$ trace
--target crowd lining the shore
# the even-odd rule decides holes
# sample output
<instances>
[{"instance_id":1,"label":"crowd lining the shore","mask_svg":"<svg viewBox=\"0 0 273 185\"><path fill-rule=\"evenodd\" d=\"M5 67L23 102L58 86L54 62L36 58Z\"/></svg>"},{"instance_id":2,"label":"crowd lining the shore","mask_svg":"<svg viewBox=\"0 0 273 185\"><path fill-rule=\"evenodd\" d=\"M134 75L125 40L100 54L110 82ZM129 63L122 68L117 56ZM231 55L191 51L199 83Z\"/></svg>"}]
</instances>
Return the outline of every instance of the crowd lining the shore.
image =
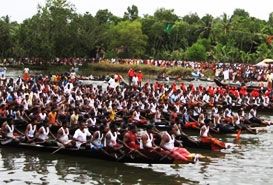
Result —
<instances>
[{"instance_id":1,"label":"crowd lining the shore","mask_svg":"<svg viewBox=\"0 0 273 185\"><path fill-rule=\"evenodd\" d=\"M193 77L201 77L206 70L211 70L215 77L222 77L226 80L235 82L239 82L264 81L272 81L273 77L272 68L270 64L265 66L259 66L250 64L228 63L220 63L201 61L202 62L192 61L183 61L171 60L141 59L109 59L81 58L57 58L49 60L45 60L38 58L21 58L17 59L11 58L6 59L2 59L0 63L4 66L33 65L40 65L44 64L49 65L63 65L67 66L79 67L86 64L99 63L121 64L132 65L144 65L160 67L164 68L173 67L183 67L195 70L192 74Z\"/></svg>"}]
</instances>

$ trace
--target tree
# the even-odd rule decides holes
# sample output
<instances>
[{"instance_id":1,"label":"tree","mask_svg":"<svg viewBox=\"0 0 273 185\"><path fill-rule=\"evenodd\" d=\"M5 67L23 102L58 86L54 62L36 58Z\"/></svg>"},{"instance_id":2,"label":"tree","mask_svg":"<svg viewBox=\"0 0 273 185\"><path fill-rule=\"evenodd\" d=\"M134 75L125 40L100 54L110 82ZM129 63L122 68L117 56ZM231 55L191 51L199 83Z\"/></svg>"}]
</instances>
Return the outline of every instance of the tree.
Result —
<instances>
[{"instance_id":1,"label":"tree","mask_svg":"<svg viewBox=\"0 0 273 185\"><path fill-rule=\"evenodd\" d=\"M135 20L139 17L138 14L138 10L137 6L133 5L132 6L127 8L127 12L124 13L124 18L125 20L129 20L133 21Z\"/></svg>"},{"instance_id":2,"label":"tree","mask_svg":"<svg viewBox=\"0 0 273 185\"><path fill-rule=\"evenodd\" d=\"M249 17L249 13L244 10L245 9L241 9L237 8L239 9L235 9L233 13L232 18L237 16L247 18Z\"/></svg>"},{"instance_id":3,"label":"tree","mask_svg":"<svg viewBox=\"0 0 273 185\"><path fill-rule=\"evenodd\" d=\"M199 22L200 19L198 15L196 14L198 13L193 13L195 14L190 14L183 17L182 20L190 24L194 24Z\"/></svg>"},{"instance_id":4,"label":"tree","mask_svg":"<svg viewBox=\"0 0 273 185\"><path fill-rule=\"evenodd\" d=\"M30 19L24 21L20 29L18 34L19 38L19 43L25 51L26 55L32 57L32 56L50 58L54 56L62 57L71 56L73 53L72 48L72 44L74 41L71 33L70 24L75 17L75 13L73 7L65 0L47 0L45 7L39 7L37 14Z\"/></svg>"},{"instance_id":5,"label":"tree","mask_svg":"<svg viewBox=\"0 0 273 185\"><path fill-rule=\"evenodd\" d=\"M115 52L118 56L123 58L134 57L140 57L144 54L145 50L145 47L147 43L147 36L142 33L141 25L140 21L134 20L136 21L124 21L120 22L116 25L112 26L109 31L110 37L111 38L112 38L110 42L110 49Z\"/></svg>"},{"instance_id":6,"label":"tree","mask_svg":"<svg viewBox=\"0 0 273 185\"><path fill-rule=\"evenodd\" d=\"M206 48L200 43L196 43L194 44L190 47L188 48L186 54L187 52L187 57L189 60L198 61L203 61L207 59L207 57Z\"/></svg>"},{"instance_id":7,"label":"tree","mask_svg":"<svg viewBox=\"0 0 273 185\"><path fill-rule=\"evenodd\" d=\"M176 15L172 9L166 9L162 8L155 11L153 15L145 15L139 18L138 9L135 5L128 7L123 17L114 16L108 9L100 10L93 17L90 13L80 14L76 13L74 6L66 0L46 0L45 6L39 6L37 13L33 16L22 23L10 22L9 17L0 18L0 57L38 57L47 59L57 57L68 57L72 56L83 57L94 57L101 53L106 53L110 57L137 57L171 59L212 60L227 62L247 62L256 61L266 57L273 57L272 50L273 45L267 42L269 36L273 35L273 13L270 14L267 21L258 19L249 15L249 13L242 9L236 9L231 17L224 13L221 17L213 17L208 14L200 18L196 13L187 15L181 18Z\"/></svg>"},{"instance_id":8,"label":"tree","mask_svg":"<svg viewBox=\"0 0 273 185\"><path fill-rule=\"evenodd\" d=\"M95 16L95 18L99 24L105 24L112 23L114 21L114 17L115 17L108 9L104 9L102 10L98 10Z\"/></svg>"},{"instance_id":9,"label":"tree","mask_svg":"<svg viewBox=\"0 0 273 185\"><path fill-rule=\"evenodd\" d=\"M157 10L156 11L154 14L154 18L159 21L161 21L165 23L174 23L177 19L178 21L178 17L175 13L174 15L174 11L173 9L169 9L161 8Z\"/></svg>"},{"instance_id":10,"label":"tree","mask_svg":"<svg viewBox=\"0 0 273 185\"><path fill-rule=\"evenodd\" d=\"M208 14L206 15L200 19L199 23L200 25L199 31L200 33L200 37L203 38L207 38L207 40L210 36L212 28L213 21L213 17L210 15Z\"/></svg>"},{"instance_id":11,"label":"tree","mask_svg":"<svg viewBox=\"0 0 273 185\"><path fill-rule=\"evenodd\" d=\"M273 12L271 12L269 16L268 23L268 25L269 23L272 28L273 24Z\"/></svg>"},{"instance_id":12,"label":"tree","mask_svg":"<svg viewBox=\"0 0 273 185\"><path fill-rule=\"evenodd\" d=\"M11 27L10 21L8 16L0 18L0 57L8 57L12 55L12 48L14 43L13 43L11 31L12 28Z\"/></svg>"}]
</instances>

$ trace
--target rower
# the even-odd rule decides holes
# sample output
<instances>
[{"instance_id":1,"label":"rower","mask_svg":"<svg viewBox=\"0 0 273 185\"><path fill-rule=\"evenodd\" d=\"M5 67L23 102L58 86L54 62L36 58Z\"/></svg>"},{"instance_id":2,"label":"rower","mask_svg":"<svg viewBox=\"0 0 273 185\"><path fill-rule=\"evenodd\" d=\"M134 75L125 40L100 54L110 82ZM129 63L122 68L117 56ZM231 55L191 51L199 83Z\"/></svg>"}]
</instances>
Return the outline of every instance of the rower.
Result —
<instances>
[{"instance_id":1,"label":"rower","mask_svg":"<svg viewBox=\"0 0 273 185\"><path fill-rule=\"evenodd\" d=\"M87 137L91 137L91 134L88 129L85 123L84 122L80 122L79 127L75 132L73 136L73 141L74 139L76 148L80 149L80 148L82 145L87 143Z\"/></svg>"},{"instance_id":2,"label":"rower","mask_svg":"<svg viewBox=\"0 0 273 185\"><path fill-rule=\"evenodd\" d=\"M228 147L225 143L217 139L212 137L209 135L210 125L212 121L208 119L205 119L205 124L201 127L200 132L200 140L201 142L211 144L211 149L214 150L218 150L223 149Z\"/></svg>"},{"instance_id":3,"label":"rower","mask_svg":"<svg viewBox=\"0 0 273 185\"><path fill-rule=\"evenodd\" d=\"M50 131L48 126L47 128L44 123L41 123L41 125L39 129L37 130L36 135L36 141L39 143L46 143L47 139L48 141L48 135Z\"/></svg>"},{"instance_id":4,"label":"rower","mask_svg":"<svg viewBox=\"0 0 273 185\"><path fill-rule=\"evenodd\" d=\"M64 145L66 147L71 147L73 144L72 140L69 139L69 129L67 128L67 124L68 123L64 122L62 123L62 127L59 128L57 132L57 141Z\"/></svg>"},{"instance_id":5,"label":"rower","mask_svg":"<svg viewBox=\"0 0 273 185\"><path fill-rule=\"evenodd\" d=\"M144 117L141 116L140 110L139 112L139 107L137 107L133 113L132 118L133 122L137 125L146 125L148 123L146 119L140 119Z\"/></svg>"},{"instance_id":6,"label":"rower","mask_svg":"<svg viewBox=\"0 0 273 185\"><path fill-rule=\"evenodd\" d=\"M117 138L118 134L117 133L117 129L116 125L112 123L110 126L110 130L108 127L108 130L105 135L104 146L111 149L117 150L121 148L121 145L117 143Z\"/></svg>"},{"instance_id":7,"label":"rower","mask_svg":"<svg viewBox=\"0 0 273 185\"><path fill-rule=\"evenodd\" d=\"M17 138L14 134L14 123L12 119L11 118L7 118L7 121L4 122L1 127L1 133L3 138L10 139L17 141L19 141L18 136Z\"/></svg>"},{"instance_id":8,"label":"rower","mask_svg":"<svg viewBox=\"0 0 273 185\"><path fill-rule=\"evenodd\" d=\"M91 148L98 149L103 148L104 146L102 141L104 137L103 131L104 133L105 129L105 126L103 125L101 125L99 129L93 133L93 136L91 140Z\"/></svg>"},{"instance_id":9,"label":"rower","mask_svg":"<svg viewBox=\"0 0 273 185\"><path fill-rule=\"evenodd\" d=\"M33 123L29 123L26 128L25 133L26 142L31 143L32 141L33 143L35 139L34 134L35 134L37 125L36 124L34 125Z\"/></svg>"},{"instance_id":10,"label":"rower","mask_svg":"<svg viewBox=\"0 0 273 185\"><path fill-rule=\"evenodd\" d=\"M186 109L183 115L184 121L184 127L187 128L199 129L200 127L200 122L196 121L193 117L192 110L187 111Z\"/></svg>"},{"instance_id":11,"label":"rower","mask_svg":"<svg viewBox=\"0 0 273 185\"><path fill-rule=\"evenodd\" d=\"M270 122L263 121L263 120L257 117L257 107L255 104L252 109L250 111L248 117L249 122L251 122L251 124L266 125L270 125Z\"/></svg>"},{"instance_id":12,"label":"rower","mask_svg":"<svg viewBox=\"0 0 273 185\"><path fill-rule=\"evenodd\" d=\"M182 147L175 147L175 136L178 135L179 128L178 127L176 124L174 124L169 127L168 131L164 131L161 136L161 141L160 145L166 154L169 155L177 161L188 162L192 160L193 158L198 157L194 154L191 154L189 151Z\"/></svg>"},{"instance_id":13,"label":"rower","mask_svg":"<svg viewBox=\"0 0 273 185\"><path fill-rule=\"evenodd\" d=\"M151 125L147 125L146 129L148 130L142 132L140 142L140 149L146 149L151 150L149 149L154 149L154 140L152 130L153 126Z\"/></svg>"},{"instance_id":14,"label":"rower","mask_svg":"<svg viewBox=\"0 0 273 185\"><path fill-rule=\"evenodd\" d=\"M57 116L57 109L53 109L53 110L49 112L48 116L47 120L48 118L48 122L50 126L57 126L61 125L58 123Z\"/></svg>"},{"instance_id":15,"label":"rower","mask_svg":"<svg viewBox=\"0 0 273 185\"><path fill-rule=\"evenodd\" d=\"M128 131L125 134L123 138L123 142L126 146L128 148L134 150L138 150L140 147L137 140L136 130L136 126L132 124L131 123L128 127Z\"/></svg>"},{"instance_id":16,"label":"rower","mask_svg":"<svg viewBox=\"0 0 273 185\"><path fill-rule=\"evenodd\" d=\"M257 115L256 107L254 104L254 106L249 112L248 116L248 120L253 124L259 124L260 125L261 124L261 120L256 117Z\"/></svg>"},{"instance_id":17,"label":"rower","mask_svg":"<svg viewBox=\"0 0 273 185\"><path fill-rule=\"evenodd\" d=\"M252 130L250 127L245 124L244 125L244 120L241 119L238 113L235 113L234 116L234 124L235 128L240 130L243 129L247 130L249 133L256 134L256 130Z\"/></svg>"}]
</instances>

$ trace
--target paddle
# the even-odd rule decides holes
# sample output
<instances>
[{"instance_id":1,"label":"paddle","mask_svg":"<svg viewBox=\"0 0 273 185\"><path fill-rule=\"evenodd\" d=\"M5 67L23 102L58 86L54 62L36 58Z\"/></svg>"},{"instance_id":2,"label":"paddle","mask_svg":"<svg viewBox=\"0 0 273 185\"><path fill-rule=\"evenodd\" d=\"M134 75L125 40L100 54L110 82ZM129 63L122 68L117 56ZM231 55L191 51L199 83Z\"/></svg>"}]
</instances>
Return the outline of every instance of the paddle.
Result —
<instances>
[{"instance_id":1,"label":"paddle","mask_svg":"<svg viewBox=\"0 0 273 185\"><path fill-rule=\"evenodd\" d=\"M172 151L167 151L168 153L162 157L161 157L159 161L161 161L168 157L172 154ZM166 151L166 150L165 149L165 151Z\"/></svg>"},{"instance_id":2,"label":"paddle","mask_svg":"<svg viewBox=\"0 0 273 185\"><path fill-rule=\"evenodd\" d=\"M55 141L57 141L57 139L54 134L50 131L49 132L50 134Z\"/></svg>"},{"instance_id":3,"label":"paddle","mask_svg":"<svg viewBox=\"0 0 273 185\"><path fill-rule=\"evenodd\" d=\"M127 148L131 151L124 155L126 155L130 153L135 152L139 154L141 156L147 159L151 159L150 158L141 152L139 150L130 148L126 143L120 140L117 140L120 142Z\"/></svg>"},{"instance_id":4,"label":"paddle","mask_svg":"<svg viewBox=\"0 0 273 185\"><path fill-rule=\"evenodd\" d=\"M11 138L10 139L4 140L1 141L1 145L5 145L10 143L14 140Z\"/></svg>"},{"instance_id":5,"label":"paddle","mask_svg":"<svg viewBox=\"0 0 273 185\"><path fill-rule=\"evenodd\" d=\"M23 137L25 134L21 132L21 131L16 128L15 127L15 131L22 135Z\"/></svg>"},{"instance_id":6,"label":"paddle","mask_svg":"<svg viewBox=\"0 0 273 185\"><path fill-rule=\"evenodd\" d=\"M60 144L60 147L56 149L56 150L51 153L52 155L61 150L62 149L66 148L65 147L64 145L58 142L57 143L59 146Z\"/></svg>"}]
</instances>

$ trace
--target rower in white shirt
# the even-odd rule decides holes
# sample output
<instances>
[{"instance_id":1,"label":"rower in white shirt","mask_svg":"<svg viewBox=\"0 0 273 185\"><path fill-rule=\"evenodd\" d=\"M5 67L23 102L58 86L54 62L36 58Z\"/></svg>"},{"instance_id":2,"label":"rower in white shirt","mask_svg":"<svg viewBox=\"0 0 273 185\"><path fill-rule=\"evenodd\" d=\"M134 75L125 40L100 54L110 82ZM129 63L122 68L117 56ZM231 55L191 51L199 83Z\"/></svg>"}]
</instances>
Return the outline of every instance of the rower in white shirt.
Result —
<instances>
[{"instance_id":1,"label":"rower in white shirt","mask_svg":"<svg viewBox=\"0 0 273 185\"><path fill-rule=\"evenodd\" d=\"M85 123L84 122L80 122L79 127L75 132L73 136L73 140L75 141L75 147L79 149L82 145L87 144L87 137L91 137L92 136L87 127Z\"/></svg>"}]
</instances>

